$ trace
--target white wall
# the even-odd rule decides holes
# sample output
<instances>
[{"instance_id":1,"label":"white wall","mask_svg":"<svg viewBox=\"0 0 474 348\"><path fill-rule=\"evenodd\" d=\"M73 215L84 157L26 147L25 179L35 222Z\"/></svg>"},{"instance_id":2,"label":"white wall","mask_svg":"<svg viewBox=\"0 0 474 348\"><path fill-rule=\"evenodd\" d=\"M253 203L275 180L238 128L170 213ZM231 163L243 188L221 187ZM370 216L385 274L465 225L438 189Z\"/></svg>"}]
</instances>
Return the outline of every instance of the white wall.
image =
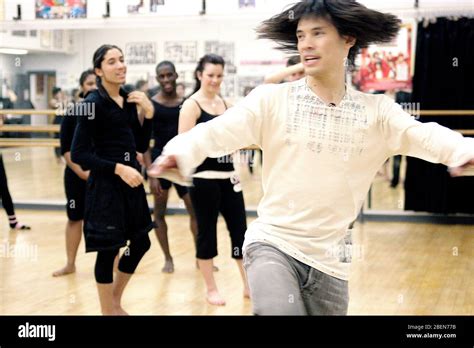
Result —
<instances>
[{"instance_id":1,"label":"white wall","mask_svg":"<svg viewBox=\"0 0 474 348\"><path fill-rule=\"evenodd\" d=\"M166 41L197 41L197 59L209 51L205 53L205 41L214 40L226 42L235 42L235 54L234 59L238 75L245 76L263 76L269 72L284 66L286 55L273 49L271 43L257 39L253 28L259 23L244 23L240 22L230 24L226 21L201 19L185 25L179 24L172 27L164 28L145 29L93 30L83 31L84 53L83 67L89 66L94 51L101 45L105 43L115 44L125 50L127 43L142 42L154 42L156 46L156 60L155 64L145 65L128 65L128 82L133 83L140 78L146 78L154 75L154 69L157 62L165 59L164 47ZM177 64L177 71L188 71L188 80L198 61L191 64ZM240 65L246 61L272 61L278 65Z\"/></svg>"},{"instance_id":2,"label":"white wall","mask_svg":"<svg viewBox=\"0 0 474 348\"><path fill-rule=\"evenodd\" d=\"M83 34L80 32L73 32L74 48L69 54L59 53L49 53L45 52L28 54L22 57L22 68L24 73L35 71L56 71L56 77L57 85L67 89L77 88L79 74L84 70L82 69L84 58L83 41Z\"/></svg>"},{"instance_id":3,"label":"white wall","mask_svg":"<svg viewBox=\"0 0 474 348\"><path fill-rule=\"evenodd\" d=\"M17 5L21 5L22 16L22 20L33 20L35 17L35 1L29 0L4 0L4 20L10 20L17 16Z\"/></svg>"},{"instance_id":4,"label":"white wall","mask_svg":"<svg viewBox=\"0 0 474 348\"><path fill-rule=\"evenodd\" d=\"M21 59L19 62L18 58L22 59L21 58L21 56L16 57L18 56L4 54L0 54L0 78L7 78L10 82L11 85L11 80L14 75L19 72L21 73L22 72L21 63Z\"/></svg>"},{"instance_id":5,"label":"white wall","mask_svg":"<svg viewBox=\"0 0 474 348\"><path fill-rule=\"evenodd\" d=\"M55 70L57 74L57 84L62 87L68 89L76 87L79 74L84 70L92 66L92 55L99 46L106 43L114 44L124 49L128 43L141 42L154 42L156 46L156 63L147 65L128 65L128 83L134 83L141 78L149 78L154 84L154 70L157 62L165 59L164 51L165 41L196 41L198 46L197 57L201 57L204 53L204 41L215 40L235 43L235 58L238 76L263 76L267 73L285 65L285 54L272 49L272 43L261 40L256 40L254 29L259 22L245 21L236 22L231 25L225 19L208 19L200 17L188 21L185 26L181 23L163 25L149 29L124 29L86 30L76 31L74 35L75 48L71 55L46 53L29 54L23 58L23 66L25 71L42 70ZM177 71L186 71L188 75L192 73L197 62L189 64L177 64ZM273 65L242 65L239 63L249 61L273 61Z\"/></svg>"},{"instance_id":6,"label":"white wall","mask_svg":"<svg viewBox=\"0 0 474 348\"><path fill-rule=\"evenodd\" d=\"M128 43L153 42L156 46L156 63L147 65L128 65L128 83L133 83L138 79L147 77L152 80L155 64L164 59L164 46L166 41L198 41L198 58L204 54L204 41L215 40L235 43L235 59L238 76L262 76L283 66L286 55L273 49L271 43L256 39L254 28L259 24L260 20L280 11L288 4L297 0L257 0L256 16L251 15L251 9L238 10L238 0L208 0L208 16L156 17L151 18L153 28L139 28L135 26L141 15L134 16L135 20L128 22L124 21L122 29L100 29L76 30L74 37L74 51L72 55L56 54L31 54L23 58L25 71L38 70L57 70L58 84L64 88L72 88L76 86L78 75L85 69L91 66L92 55L96 48L105 43L115 44L124 49ZM382 1L377 0L359 0L369 7L386 11L413 8L413 0ZM190 13L200 7L201 0L166 0L168 14ZM88 14L92 17L100 19L105 9L105 0L95 0L88 3ZM112 16L124 15L126 0L115 0L111 2ZM420 0L420 8L448 8L443 0ZM19 0L6 0L6 12L11 11L17 1L29 6L26 12L30 14L33 1ZM452 6L473 9L472 0L457 0L452 2ZM192 72L196 64L177 64L178 71ZM255 65L241 64L249 61L272 61L274 65L253 64ZM188 6L179 8L178 4L188 3ZM149 16L140 17L150 20Z\"/></svg>"}]
</instances>

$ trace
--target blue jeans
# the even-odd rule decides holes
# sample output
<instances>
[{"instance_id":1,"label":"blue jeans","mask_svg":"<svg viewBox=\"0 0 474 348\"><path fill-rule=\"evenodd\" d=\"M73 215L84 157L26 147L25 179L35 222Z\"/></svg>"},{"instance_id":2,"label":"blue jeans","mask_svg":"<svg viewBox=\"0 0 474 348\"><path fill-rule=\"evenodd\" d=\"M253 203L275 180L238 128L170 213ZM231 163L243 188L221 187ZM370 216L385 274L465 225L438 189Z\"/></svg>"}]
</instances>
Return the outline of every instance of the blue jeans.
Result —
<instances>
[{"instance_id":1,"label":"blue jeans","mask_svg":"<svg viewBox=\"0 0 474 348\"><path fill-rule=\"evenodd\" d=\"M253 314L258 315L347 315L349 297L348 292L348 282L331 276L307 265L284 253L270 244L261 242L256 242L249 244L244 253L244 265L247 275L253 307Z\"/></svg>"}]
</instances>

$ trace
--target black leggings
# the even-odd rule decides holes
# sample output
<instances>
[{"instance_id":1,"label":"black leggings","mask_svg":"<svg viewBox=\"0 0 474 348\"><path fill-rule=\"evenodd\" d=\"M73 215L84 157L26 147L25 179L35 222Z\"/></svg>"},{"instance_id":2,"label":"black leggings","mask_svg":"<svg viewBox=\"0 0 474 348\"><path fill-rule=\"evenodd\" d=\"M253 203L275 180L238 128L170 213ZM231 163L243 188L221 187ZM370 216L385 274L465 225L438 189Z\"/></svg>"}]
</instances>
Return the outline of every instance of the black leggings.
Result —
<instances>
[{"instance_id":1,"label":"black leggings","mask_svg":"<svg viewBox=\"0 0 474 348\"><path fill-rule=\"evenodd\" d=\"M211 259L217 256L217 223L219 211L223 216L230 234L232 247L231 253L231 257L235 259L242 259L242 247L245 233L247 228L245 206L242 192L234 192L234 186L229 179L204 179L196 178L193 181L194 186L189 191L196 217L198 227L197 246L197 250L196 257L200 259Z\"/></svg>"},{"instance_id":2,"label":"black leggings","mask_svg":"<svg viewBox=\"0 0 474 348\"><path fill-rule=\"evenodd\" d=\"M4 208L9 216L15 215L13 202L8 188L7 178L4 166L3 158L1 154L0 155L0 197L2 200L2 204Z\"/></svg>"},{"instance_id":3,"label":"black leggings","mask_svg":"<svg viewBox=\"0 0 474 348\"><path fill-rule=\"evenodd\" d=\"M146 234L142 237L132 241L124 252L119 262L118 268L121 272L130 274L134 273L140 261L144 255L149 249L151 245L148 234ZM98 251L95 266L95 278L97 283L106 284L113 283L113 271L114 261L119 251L117 248L113 250L102 251Z\"/></svg>"}]
</instances>

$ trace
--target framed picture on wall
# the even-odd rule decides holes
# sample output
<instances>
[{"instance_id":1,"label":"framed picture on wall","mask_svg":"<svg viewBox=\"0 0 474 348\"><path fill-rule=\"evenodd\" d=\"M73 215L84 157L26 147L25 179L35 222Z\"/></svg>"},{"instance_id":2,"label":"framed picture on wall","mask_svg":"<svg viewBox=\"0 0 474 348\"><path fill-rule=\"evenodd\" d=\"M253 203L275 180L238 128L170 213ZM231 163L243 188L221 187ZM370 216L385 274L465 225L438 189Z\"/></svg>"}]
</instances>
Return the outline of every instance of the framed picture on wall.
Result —
<instances>
[{"instance_id":1,"label":"framed picture on wall","mask_svg":"<svg viewBox=\"0 0 474 348\"><path fill-rule=\"evenodd\" d=\"M237 81L237 96L239 97L243 97L247 95L251 90L260 85L263 84L264 80L264 76L238 76Z\"/></svg>"},{"instance_id":2,"label":"framed picture on wall","mask_svg":"<svg viewBox=\"0 0 474 348\"><path fill-rule=\"evenodd\" d=\"M52 48L57 49L63 49L64 47L64 31L62 30L56 30L52 31Z\"/></svg>"},{"instance_id":3,"label":"framed picture on wall","mask_svg":"<svg viewBox=\"0 0 474 348\"><path fill-rule=\"evenodd\" d=\"M52 31L48 30L41 30L40 33L40 46L43 48L50 48L51 46L51 41Z\"/></svg>"},{"instance_id":4,"label":"framed picture on wall","mask_svg":"<svg viewBox=\"0 0 474 348\"><path fill-rule=\"evenodd\" d=\"M174 63L190 63L194 64L197 63L197 41L167 41L164 45L164 55L165 59L170 61Z\"/></svg>"},{"instance_id":5,"label":"framed picture on wall","mask_svg":"<svg viewBox=\"0 0 474 348\"><path fill-rule=\"evenodd\" d=\"M127 64L132 65L149 64L153 65L156 64L156 46L154 42L138 42L136 43L127 43L125 46L125 57Z\"/></svg>"},{"instance_id":6,"label":"framed picture on wall","mask_svg":"<svg viewBox=\"0 0 474 348\"><path fill-rule=\"evenodd\" d=\"M36 0L35 5L36 18L41 19L59 19L82 18L86 18L87 14L87 0Z\"/></svg>"},{"instance_id":7,"label":"framed picture on wall","mask_svg":"<svg viewBox=\"0 0 474 348\"><path fill-rule=\"evenodd\" d=\"M127 3L127 10L128 14L140 14L145 12L145 7L144 0L128 0Z\"/></svg>"},{"instance_id":8,"label":"framed picture on wall","mask_svg":"<svg viewBox=\"0 0 474 348\"><path fill-rule=\"evenodd\" d=\"M356 60L357 69L353 72L352 79L357 88L364 92L368 92L394 90L411 90L413 70L412 63L412 49L411 49L413 32L410 23L402 26L398 36L394 41L389 44L381 45L372 45L366 49L362 49L360 54Z\"/></svg>"},{"instance_id":9,"label":"framed picture on wall","mask_svg":"<svg viewBox=\"0 0 474 348\"><path fill-rule=\"evenodd\" d=\"M255 8L255 1L257 0L238 0L239 4L239 8Z\"/></svg>"},{"instance_id":10,"label":"framed picture on wall","mask_svg":"<svg viewBox=\"0 0 474 348\"><path fill-rule=\"evenodd\" d=\"M164 6L165 4L165 0L150 0L150 12L155 13L153 12L157 12L160 6Z\"/></svg>"},{"instance_id":11,"label":"framed picture on wall","mask_svg":"<svg viewBox=\"0 0 474 348\"><path fill-rule=\"evenodd\" d=\"M223 82L221 86L221 95L224 97L229 98L233 98L235 97L236 79L236 75L234 74L229 74L224 77L224 78Z\"/></svg>"},{"instance_id":12,"label":"framed picture on wall","mask_svg":"<svg viewBox=\"0 0 474 348\"><path fill-rule=\"evenodd\" d=\"M205 52L212 53L222 56L224 59L226 64L225 68L227 73L235 74L237 71L235 64L235 42L213 41L205 41Z\"/></svg>"}]
</instances>

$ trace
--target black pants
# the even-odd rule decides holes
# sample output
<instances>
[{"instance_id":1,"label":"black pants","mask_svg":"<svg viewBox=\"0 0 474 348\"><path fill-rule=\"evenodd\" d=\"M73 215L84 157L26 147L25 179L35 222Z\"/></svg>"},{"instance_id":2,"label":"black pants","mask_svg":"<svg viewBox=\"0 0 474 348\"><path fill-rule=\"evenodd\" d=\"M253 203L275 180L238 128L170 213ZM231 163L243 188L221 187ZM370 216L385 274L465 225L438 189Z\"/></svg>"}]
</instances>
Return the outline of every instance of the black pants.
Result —
<instances>
[{"instance_id":1,"label":"black pants","mask_svg":"<svg viewBox=\"0 0 474 348\"><path fill-rule=\"evenodd\" d=\"M230 234L232 248L231 253L231 257L235 259L242 259L242 248L245 232L247 228L245 208L243 196L242 192L234 192L234 186L229 179L205 179L195 178L193 181L194 186L190 188L190 197L195 211L198 229L196 257L200 259L211 259L218 255L217 248L217 223L219 212L221 213L226 223L227 228Z\"/></svg>"},{"instance_id":2,"label":"black pants","mask_svg":"<svg viewBox=\"0 0 474 348\"><path fill-rule=\"evenodd\" d=\"M2 204L6 212L9 216L15 215L13 202L8 188L7 178L4 166L3 158L1 154L0 155L0 197L2 200Z\"/></svg>"},{"instance_id":3,"label":"black pants","mask_svg":"<svg viewBox=\"0 0 474 348\"><path fill-rule=\"evenodd\" d=\"M144 234L140 239L132 240L120 259L118 267L119 270L124 273L133 274L142 258L149 249L151 245L148 234ZM95 278L97 283L106 284L113 283L113 271L114 261L120 249L112 249L114 250L99 251L97 255L95 267Z\"/></svg>"},{"instance_id":4,"label":"black pants","mask_svg":"<svg viewBox=\"0 0 474 348\"><path fill-rule=\"evenodd\" d=\"M79 221L84 219L85 202L86 186L86 181L77 176L69 167L66 167L64 174L64 184L67 201L66 207L68 219L72 221Z\"/></svg>"},{"instance_id":5,"label":"black pants","mask_svg":"<svg viewBox=\"0 0 474 348\"><path fill-rule=\"evenodd\" d=\"M391 183L391 187L395 187L398 185L400 176L400 169L402 156L401 155L397 155L393 157L393 177Z\"/></svg>"}]
</instances>

